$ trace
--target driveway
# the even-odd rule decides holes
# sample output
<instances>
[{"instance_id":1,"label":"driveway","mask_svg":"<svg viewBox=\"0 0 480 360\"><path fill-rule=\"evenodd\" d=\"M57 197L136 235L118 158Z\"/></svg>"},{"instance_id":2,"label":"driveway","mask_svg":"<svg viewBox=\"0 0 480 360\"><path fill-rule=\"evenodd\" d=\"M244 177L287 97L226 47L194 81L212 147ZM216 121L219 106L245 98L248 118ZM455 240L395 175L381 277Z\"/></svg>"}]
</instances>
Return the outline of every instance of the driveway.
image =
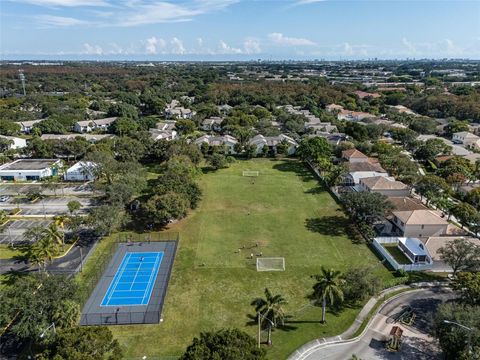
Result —
<instances>
[{"instance_id":1,"label":"driveway","mask_svg":"<svg viewBox=\"0 0 480 360\"><path fill-rule=\"evenodd\" d=\"M370 360L435 360L442 359L442 355L437 343L429 334L430 326L430 319L440 304L454 298L454 294L451 290L443 288L431 288L404 294L385 305L372 321L368 329L360 339L349 343L336 345L332 344L318 349L304 358L306 360L347 360L354 354L361 359ZM400 351L395 353L388 352L385 347L385 342L391 329L395 325L403 329L403 342ZM412 327L399 322L395 322L398 317L407 306L411 306L416 314L416 320Z\"/></svg>"}]
</instances>

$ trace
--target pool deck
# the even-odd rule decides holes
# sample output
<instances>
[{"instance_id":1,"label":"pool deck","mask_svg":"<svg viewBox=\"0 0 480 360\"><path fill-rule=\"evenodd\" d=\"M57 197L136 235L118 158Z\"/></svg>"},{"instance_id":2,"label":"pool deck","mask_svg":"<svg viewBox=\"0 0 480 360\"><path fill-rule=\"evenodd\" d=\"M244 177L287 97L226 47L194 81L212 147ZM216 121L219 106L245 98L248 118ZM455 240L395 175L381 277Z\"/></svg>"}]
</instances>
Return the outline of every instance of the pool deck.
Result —
<instances>
[{"instance_id":1,"label":"pool deck","mask_svg":"<svg viewBox=\"0 0 480 360\"><path fill-rule=\"evenodd\" d=\"M161 242L145 242L123 243L118 244L116 252L83 309L80 324L83 325L111 325L149 323L159 323L161 316L161 312L166 292L175 255L177 243L174 241L163 241ZM102 302L127 253L140 253L164 252L163 257L151 292L150 299L147 305L102 306Z\"/></svg>"}]
</instances>

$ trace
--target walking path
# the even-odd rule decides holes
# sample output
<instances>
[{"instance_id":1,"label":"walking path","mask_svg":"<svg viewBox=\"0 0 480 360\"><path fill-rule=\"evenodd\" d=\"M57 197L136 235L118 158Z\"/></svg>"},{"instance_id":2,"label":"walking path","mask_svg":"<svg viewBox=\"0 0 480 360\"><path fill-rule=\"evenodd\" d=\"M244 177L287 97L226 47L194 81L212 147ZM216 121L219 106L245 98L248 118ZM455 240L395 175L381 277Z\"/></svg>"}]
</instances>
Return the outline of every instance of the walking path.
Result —
<instances>
[{"instance_id":1,"label":"walking path","mask_svg":"<svg viewBox=\"0 0 480 360\"><path fill-rule=\"evenodd\" d=\"M324 359L324 356L315 357L314 355L321 350L330 346L353 343L361 338L370 328L374 322L375 316L372 317L367 325L360 335L354 338L353 337L362 324L367 318L371 310L374 308L378 301L381 301L390 294L403 290L403 292L393 296L384 302L378 309L376 313L377 314L388 304L395 300L413 292L425 291L426 288L444 287L444 284L437 282L429 282L427 283L419 283L409 286L403 285L384 290L376 297L371 298L362 309L352 325L347 330L341 334L333 337L323 338L316 339L302 346L289 356L288 360Z\"/></svg>"}]
</instances>

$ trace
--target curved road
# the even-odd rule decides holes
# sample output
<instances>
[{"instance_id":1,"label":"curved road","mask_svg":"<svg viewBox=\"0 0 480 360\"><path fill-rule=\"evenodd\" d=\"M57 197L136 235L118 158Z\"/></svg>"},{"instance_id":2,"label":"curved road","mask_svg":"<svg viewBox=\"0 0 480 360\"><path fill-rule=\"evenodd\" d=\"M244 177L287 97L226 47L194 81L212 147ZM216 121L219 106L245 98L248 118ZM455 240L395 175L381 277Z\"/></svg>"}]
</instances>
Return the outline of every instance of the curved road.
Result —
<instances>
[{"instance_id":1,"label":"curved road","mask_svg":"<svg viewBox=\"0 0 480 360\"><path fill-rule=\"evenodd\" d=\"M441 359L441 353L435 340L428 334L430 319L436 309L441 303L454 298L452 291L444 288L431 288L404 294L386 304L371 322L368 329L360 339L346 344L327 345L314 351L302 359L307 360L349 360L353 353L362 359L375 360L397 359L406 360L434 360ZM403 330L403 343L400 351L396 353L387 352L384 343L393 325L399 325ZM416 314L416 320L413 326L408 326L401 323L396 323L394 319L401 313L403 308L411 306Z\"/></svg>"}]
</instances>

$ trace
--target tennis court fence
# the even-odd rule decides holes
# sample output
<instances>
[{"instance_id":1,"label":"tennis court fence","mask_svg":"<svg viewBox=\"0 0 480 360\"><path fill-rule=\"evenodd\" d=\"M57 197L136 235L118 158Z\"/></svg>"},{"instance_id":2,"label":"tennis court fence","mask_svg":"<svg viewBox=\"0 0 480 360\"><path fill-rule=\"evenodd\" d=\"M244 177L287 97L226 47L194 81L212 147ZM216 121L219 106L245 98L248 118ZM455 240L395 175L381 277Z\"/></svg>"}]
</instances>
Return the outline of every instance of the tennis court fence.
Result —
<instances>
[{"instance_id":1,"label":"tennis court fence","mask_svg":"<svg viewBox=\"0 0 480 360\"><path fill-rule=\"evenodd\" d=\"M147 311L133 312L132 311L124 312L124 311L116 313L102 313L82 314L82 325L119 325L142 324L155 324L160 322L160 318L161 314L158 310L151 311Z\"/></svg>"},{"instance_id":2,"label":"tennis court fence","mask_svg":"<svg viewBox=\"0 0 480 360\"><path fill-rule=\"evenodd\" d=\"M91 269L86 269L86 271L79 274L81 286L79 291L80 295L81 307L83 308L88 299L102 277L106 269L117 250L120 243L137 242L143 242L147 243L152 242L175 241L178 245L179 237L179 232L160 232L158 233L147 233L143 234L133 233L119 233L114 241L109 244L99 259L95 259Z\"/></svg>"}]
</instances>

